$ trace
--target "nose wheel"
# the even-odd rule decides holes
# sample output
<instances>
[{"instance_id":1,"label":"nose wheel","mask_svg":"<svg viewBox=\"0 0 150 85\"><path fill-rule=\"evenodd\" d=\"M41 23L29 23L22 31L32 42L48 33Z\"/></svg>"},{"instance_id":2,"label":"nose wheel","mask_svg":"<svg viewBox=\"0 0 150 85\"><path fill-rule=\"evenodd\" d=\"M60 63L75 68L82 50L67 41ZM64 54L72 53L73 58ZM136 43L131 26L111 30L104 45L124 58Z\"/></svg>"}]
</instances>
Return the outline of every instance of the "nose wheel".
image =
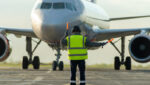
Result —
<instances>
[{"instance_id":1,"label":"nose wheel","mask_svg":"<svg viewBox=\"0 0 150 85\"><path fill-rule=\"evenodd\" d=\"M55 61L53 61L52 66L52 70L55 71L56 71L57 67L57 62Z\"/></svg>"},{"instance_id":2,"label":"nose wheel","mask_svg":"<svg viewBox=\"0 0 150 85\"><path fill-rule=\"evenodd\" d=\"M63 71L64 69L64 65L63 61L59 61L61 55L59 47L57 50L57 54L55 54L57 58L56 57L56 61L53 61L52 66L52 70L55 71L56 71L58 67L59 71Z\"/></svg>"},{"instance_id":3,"label":"nose wheel","mask_svg":"<svg viewBox=\"0 0 150 85\"><path fill-rule=\"evenodd\" d=\"M58 64L57 61L53 61L52 66L52 70L55 71L56 71L58 67L59 71L63 71L64 69L64 65L63 61L60 61Z\"/></svg>"},{"instance_id":4,"label":"nose wheel","mask_svg":"<svg viewBox=\"0 0 150 85\"><path fill-rule=\"evenodd\" d=\"M64 65L63 61L61 61L59 62L59 66L58 66L60 71L63 71L64 67Z\"/></svg>"}]
</instances>

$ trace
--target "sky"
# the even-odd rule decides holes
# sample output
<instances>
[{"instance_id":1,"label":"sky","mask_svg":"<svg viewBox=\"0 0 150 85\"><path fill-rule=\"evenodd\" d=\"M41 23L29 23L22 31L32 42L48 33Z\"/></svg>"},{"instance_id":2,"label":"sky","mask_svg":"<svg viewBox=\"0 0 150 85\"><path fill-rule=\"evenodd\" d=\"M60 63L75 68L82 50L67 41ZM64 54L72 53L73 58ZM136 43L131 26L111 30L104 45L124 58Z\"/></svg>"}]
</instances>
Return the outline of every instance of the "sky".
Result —
<instances>
[{"instance_id":1,"label":"sky","mask_svg":"<svg viewBox=\"0 0 150 85\"><path fill-rule=\"evenodd\" d=\"M110 17L121 17L134 16L149 15L150 15L150 8L149 3L150 5L150 0L97 0L97 2L100 6L104 8L107 13L108 13Z\"/></svg>"},{"instance_id":2,"label":"sky","mask_svg":"<svg viewBox=\"0 0 150 85\"><path fill-rule=\"evenodd\" d=\"M0 27L26 28L30 29L32 28L30 16L32 8L36 0L0 0ZM107 12L109 16L113 18L116 17L133 16L150 15L150 0L97 0L98 5L99 5ZM92 64L103 64L101 63L108 64L113 64L114 60L114 58L116 55L120 55L115 51L115 49L109 44L102 49L102 48L95 50L89 51L89 59L87 60L87 64L91 65ZM22 61L22 57L27 54L25 50L25 45L26 45L25 41L25 37L19 38L18 38L11 34L10 34L7 36L10 41L10 43L12 48L12 52L10 56L5 62L8 62L19 63ZM122 28L130 28L145 27L149 27L150 25L150 18L144 18L142 19L123 20L117 21L112 21L110 24L111 27L109 28L117 28L115 29ZM43 41L42 43L38 48L34 54L35 55L39 55L42 63L48 63L52 62L55 58L54 53L55 55L56 51L48 47L49 46L45 43ZM69 61L67 58L67 53L66 51L62 51L62 56L61 60L63 60L66 65L67 63L68 65ZM129 55L128 50L128 43L131 38L132 37L127 37L126 42L126 56L128 56ZM120 43L117 43L117 45L120 49ZM134 62L132 62L136 65L140 65L138 63ZM142 65L146 65L148 64L144 64Z\"/></svg>"}]
</instances>

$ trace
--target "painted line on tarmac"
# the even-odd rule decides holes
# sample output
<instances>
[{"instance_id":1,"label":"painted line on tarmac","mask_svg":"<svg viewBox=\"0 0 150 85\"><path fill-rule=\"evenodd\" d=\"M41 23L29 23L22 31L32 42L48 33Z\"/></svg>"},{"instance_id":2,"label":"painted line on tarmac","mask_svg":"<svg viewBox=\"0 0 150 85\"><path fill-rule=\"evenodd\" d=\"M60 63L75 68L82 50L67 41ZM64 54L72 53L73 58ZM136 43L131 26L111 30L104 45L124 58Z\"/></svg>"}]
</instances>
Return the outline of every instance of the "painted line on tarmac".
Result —
<instances>
[{"instance_id":1,"label":"painted line on tarmac","mask_svg":"<svg viewBox=\"0 0 150 85\"><path fill-rule=\"evenodd\" d=\"M37 82L41 81L45 78L43 76L39 76L37 77L33 80L31 84L33 84ZM50 70L45 73L51 73L52 72L51 68ZM49 85L51 85L50 83Z\"/></svg>"},{"instance_id":2,"label":"painted line on tarmac","mask_svg":"<svg viewBox=\"0 0 150 85\"><path fill-rule=\"evenodd\" d=\"M35 84L35 83L43 80L45 78L43 76L39 76L35 78L31 83L31 84ZM50 70L45 73L51 73L52 72L51 68ZM53 84L48 84L51 85Z\"/></svg>"},{"instance_id":3,"label":"painted line on tarmac","mask_svg":"<svg viewBox=\"0 0 150 85\"><path fill-rule=\"evenodd\" d=\"M21 85L26 85L27 84L31 85L36 83L37 82L41 81L45 78L42 76L37 76L33 81L29 82L21 83ZM51 68L50 70L45 73L51 73L52 72ZM51 85L53 84L49 84L47 85Z\"/></svg>"},{"instance_id":4,"label":"painted line on tarmac","mask_svg":"<svg viewBox=\"0 0 150 85\"><path fill-rule=\"evenodd\" d=\"M52 69L48 69L50 70L45 73L51 73L52 71Z\"/></svg>"},{"instance_id":5,"label":"painted line on tarmac","mask_svg":"<svg viewBox=\"0 0 150 85\"><path fill-rule=\"evenodd\" d=\"M35 83L40 81L43 80L43 77L39 76L40 77L36 77L33 81L29 82L25 82L20 84L21 85L30 85L35 84Z\"/></svg>"},{"instance_id":6,"label":"painted line on tarmac","mask_svg":"<svg viewBox=\"0 0 150 85\"><path fill-rule=\"evenodd\" d=\"M110 81L112 81L112 82L116 84L114 85L123 85L120 81L112 80L113 79L109 77L99 76L98 77L98 78L103 79Z\"/></svg>"},{"instance_id":7,"label":"painted line on tarmac","mask_svg":"<svg viewBox=\"0 0 150 85\"><path fill-rule=\"evenodd\" d=\"M39 76L40 77L36 77L32 82L32 84L36 82L40 81L44 79L43 77Z\"/></svg>"}]
</instances>

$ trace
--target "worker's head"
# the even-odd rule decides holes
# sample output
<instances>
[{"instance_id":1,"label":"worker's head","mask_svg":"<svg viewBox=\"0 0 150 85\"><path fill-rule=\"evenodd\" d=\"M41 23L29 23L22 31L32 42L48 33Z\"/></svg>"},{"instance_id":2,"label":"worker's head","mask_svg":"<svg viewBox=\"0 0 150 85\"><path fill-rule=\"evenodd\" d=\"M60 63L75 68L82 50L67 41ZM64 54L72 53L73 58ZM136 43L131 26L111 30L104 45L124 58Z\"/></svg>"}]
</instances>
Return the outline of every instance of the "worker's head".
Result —
<instances>
[{"instance_id":1,"label":"worker's head","mask_svg":"<svg viewBox=\"0 0 150 85\"><path fill-rule=\"evenodd\" d=\"M74 29L73 27L72 33L81 33L80 27L78 26L74 26Z\"/></svg>"}]
</instances>

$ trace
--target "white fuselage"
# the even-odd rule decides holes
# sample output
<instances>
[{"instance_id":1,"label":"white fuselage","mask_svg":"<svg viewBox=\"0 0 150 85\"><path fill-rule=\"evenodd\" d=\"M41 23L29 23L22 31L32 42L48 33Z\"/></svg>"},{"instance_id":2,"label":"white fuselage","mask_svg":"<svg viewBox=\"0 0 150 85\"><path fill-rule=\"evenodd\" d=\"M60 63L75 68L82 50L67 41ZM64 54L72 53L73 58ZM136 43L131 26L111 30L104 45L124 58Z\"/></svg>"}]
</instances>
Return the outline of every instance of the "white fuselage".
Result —
<instances>
[{"instance_id":1,"label":"white fuselage","mask_svg":"<svg viewBox=\"0 0 150 85\"><path fill-rule=\"evenodd\" d=\"M37 0L37 1L33 9L31 16L33 29L37 37L44 41L48 43L59 43L65 34L66 30L66 24L68 21L69 25L69 31L71 31L72 27L76 25L83 26L81 25L87 24L91 26L97 26L101 28L107 28L105 21L109 20L109 18L103 9L91 2L84 0ZM84 33L87 35L89 34ZM85 31L85 28L84 29Z\"/></svg>"}]
</instances>

